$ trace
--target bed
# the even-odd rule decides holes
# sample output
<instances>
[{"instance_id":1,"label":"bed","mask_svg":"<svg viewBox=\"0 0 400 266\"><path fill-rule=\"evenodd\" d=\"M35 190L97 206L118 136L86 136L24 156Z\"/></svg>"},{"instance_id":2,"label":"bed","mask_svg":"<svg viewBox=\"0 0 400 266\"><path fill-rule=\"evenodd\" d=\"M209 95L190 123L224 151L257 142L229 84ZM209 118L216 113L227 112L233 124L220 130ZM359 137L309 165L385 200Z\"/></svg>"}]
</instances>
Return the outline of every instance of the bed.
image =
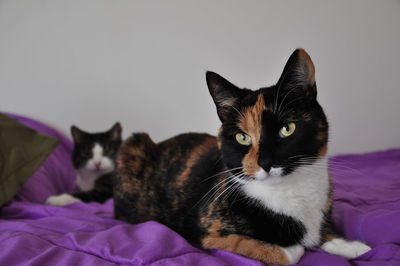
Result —
<instances>
[{"instance_id":1,"label":"bed","mask_svg":"<svg viewBox=\"0 0 400 266\"><path fill-rule=\"evenodd\" d=\"M0 219L0 265L191 265L263 265L262 263L234 254L220 250L203 250L192 246L176 233L165 226L153 221L132 225L113 219L113 203L112 198L103 204L95 203L76 203L63 207L47 206L43 204L48 196L74 190L75 173L70 158L72 147L70 140L53 129L34 120L19 116L7 114L21 123L45 135L58 139L59 143L35 173L29 177L17 194L2 207ZM298 265L400 265L400 148L359 155L341 155L330 158L331 166L330 171L335 189L333 215L337 230L348 238L361 240L372 246L372 250L350 261L338 256L328 254L318 249L308 250Z\"/></svg>"}]
</instances>

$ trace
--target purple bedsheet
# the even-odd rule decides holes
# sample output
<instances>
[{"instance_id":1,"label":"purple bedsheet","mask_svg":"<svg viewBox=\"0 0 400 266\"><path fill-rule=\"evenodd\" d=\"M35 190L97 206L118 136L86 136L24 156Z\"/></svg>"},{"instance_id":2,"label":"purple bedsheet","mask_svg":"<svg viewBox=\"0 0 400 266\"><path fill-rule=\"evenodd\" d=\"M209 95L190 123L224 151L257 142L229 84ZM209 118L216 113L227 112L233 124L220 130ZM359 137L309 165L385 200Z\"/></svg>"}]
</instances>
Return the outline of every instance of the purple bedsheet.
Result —
<instances>
[{"instance_id":1,"label":"purple bedsheet","mask_svg":"<svg viewBox=\"0 0 400 266\"><path fill-rule=\"evenodd\" d=\"M69 140L44 125L22 117L12 116L25 124L45 134L60 138L62 142L38 171L30 178L16 198L3 208L0 223L0 265L111 265L115 264L132 265L262 265L262 263L220 250L203 250L193 247L177 234L163 225L153 222L131 225L113 219L113 204L112 199L103 204L93 203L77 203L63 207L44 206L43 201L48 195L73 190L75 173L69 160L72 146ZM400 149L361 155L344 155L331 158L332 165L331 170L335 189L334 218L337 229L349 238L362 240L373 247L371 251L351 261L335 255L331 255L317 249L306 252L298 265L400 265Z\"/></svg>"}]
</instances>

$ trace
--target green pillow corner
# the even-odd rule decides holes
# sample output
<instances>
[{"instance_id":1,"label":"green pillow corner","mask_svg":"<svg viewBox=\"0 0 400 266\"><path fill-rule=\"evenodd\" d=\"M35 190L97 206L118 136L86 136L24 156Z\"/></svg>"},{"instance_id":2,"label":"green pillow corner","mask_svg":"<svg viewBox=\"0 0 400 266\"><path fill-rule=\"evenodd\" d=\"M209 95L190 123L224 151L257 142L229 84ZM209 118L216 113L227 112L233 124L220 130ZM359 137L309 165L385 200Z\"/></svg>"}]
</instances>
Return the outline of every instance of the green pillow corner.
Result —
<instances>
[{"instance_id":1,"label":"green pillow corner","mask_svg":"<svg viewBox=\"0 0 400 266\"><path fill-rule=\"evenodd\" d=\"M39 168L46 159L58 145L60 141L58 139L41 134L34 130L24 125L18 121L0 113L0 207L17 194L19 190L23 185Z\"/></svg>"}]
</instances>

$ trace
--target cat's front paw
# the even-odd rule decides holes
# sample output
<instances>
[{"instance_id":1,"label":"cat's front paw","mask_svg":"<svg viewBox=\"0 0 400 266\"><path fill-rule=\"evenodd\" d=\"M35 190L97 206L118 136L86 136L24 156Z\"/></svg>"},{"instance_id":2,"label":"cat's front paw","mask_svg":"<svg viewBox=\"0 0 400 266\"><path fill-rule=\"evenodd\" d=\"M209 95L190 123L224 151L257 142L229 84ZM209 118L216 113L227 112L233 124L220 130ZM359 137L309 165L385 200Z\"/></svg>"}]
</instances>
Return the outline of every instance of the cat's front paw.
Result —
<instances>
[{"instance_id":1,"label":"cat's front paw","mask_svg":"<svg viewBox=\"0 0 400 266\"><path fill-rule=\"evenodd\" d=\"M48 205L59 206L63 206L67 205L80 201L82 201L77 198L76 198L69 194L64 193L59 195L51 196L46 200L45 204Z\"/></svg>"},{"instance_id":2,"label":"cat's front paw","mask_svg":"<svg viewBox=\"0 0 400 266\"><path fill-rule=\"evenodd\" d=\"M290 265L291 264L296 264L300 259L303 255L305 251L304 247L300 245L296 245L292 246L283 248L282 246L282 249L285 253L288 259Z\"/></svg>"},{"instance_id":3,"label":"cat's front paw","mask_svg":"<svg viewBox=\"0 0 400 266\"><path fill-rule=\"evenodd\" d=\"M349 241L344 239L338 238L336 238L332 240L325 243L320 247L328 253L340 255L348 259L351 259L359 256L371 250L371 247L361 242L357 241Z\"/></svg>"}]
</instances>

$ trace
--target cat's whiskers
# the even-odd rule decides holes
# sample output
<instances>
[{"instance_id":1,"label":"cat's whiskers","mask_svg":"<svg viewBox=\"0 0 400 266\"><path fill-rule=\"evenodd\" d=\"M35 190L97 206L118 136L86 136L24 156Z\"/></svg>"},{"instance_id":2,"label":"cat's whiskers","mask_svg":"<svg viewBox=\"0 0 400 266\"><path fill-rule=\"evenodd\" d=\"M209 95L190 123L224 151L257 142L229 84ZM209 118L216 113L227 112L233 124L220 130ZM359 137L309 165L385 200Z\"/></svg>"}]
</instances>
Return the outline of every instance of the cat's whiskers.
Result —
<instances>
[{"instance_id":1,"label":"cat's whiskers","mask_svg":"<svg viewBox=\"0 0 400 266\"><path fill-rule=\"evenodd\" d=\"M277 110L277 106L279 97L279 92L285 78L288 71L286 71L283 75L281 80L280 81L277 91L275 99L274 103L275 101L273 113L275 114Z\"/></svg>"},{"instance_id":2,"label":"cat's whiskers","mask_svg":"<svg viewBox=\"0 0 400 266\"><path fill-rule=\"evenodd\" d=\"M299 154L301 155L297 155L288 157L288 159L299 158L297 157L312 158L316 158L316 159L319 157L306 155L304 154Z\"/></svg>"},{"instance_id":3,"label":"cat's whiskers","mask_svg":"<svg viewBox=\"0 0 400 266\"><path fill-rule=\"evenodd\" d=\"M227 180L226 185L230 184L231 183L237 182L237 178L244 175L244 173L245 172L241 171L240 172L234 175L232 175L225 178L227 179L220 181L222 182L219 182L216 186L221 184L222 183L226 180ZM219 186L218 190L212 195L215 196L215 194L223 188L223 186Z\"/></svg>"},{"instance_id":4,"label":"cat's whiskers","mask_svg":"<svg viewBox=\"0 0 400 266\"><path fill-rule=\"evenodd\" d=\"M204 206L206 206L210 204L210 203L214 201L215 194L216 195L225 187L220 185L217 189L216 186L212 189L211 189L197 202L199 203L210 193L211 193L207 199L205 199ZM233 179L231 179L226 182L226 185L230 185L228 184L233 183L236 181ZM213 189L216 189L214 192ZM196 202L196 204L195 207L197 204Z\"/></svg>"},{"instance_id":5,"label":"cat's whiskers","mask_svg":"<svg viewBox=\"0 0 400 266\"><path fill-rule=\"evenodd\" d=\"M316 168L303 168L299 171L301 171L308 174L313 175L320 175L321 173L320 169ZM337 176L342 176L344 177L349 175L349 173L350 172L346 171L335 170L334 175Z\"/></svg>"},{"instance_id":6,"label":"cat's whiskers","mask_svg":"<svg viewBox=\"0 0 400 266\"><path fill-rule=\"evenodd\" d=\"M219 194L215 200L216 201L226 192L235 185L240 184L237 179L232 179L234 182L222 191L223 192ZM234 177L239 178L245 175L245 173L240 174L242 175L240 175Z\"/></svg>"},{"instance_id":7,"label":"cat's whiskers","mask_svg":"<svg viewBox=\"0 0 400 266\"><path fill-rule=\"evenodd\" d=\"M221 154L217 160L216 160L214 165L216 165L222 160L222 156Z\"/></svg>"},{"instance_id":8,"label":"cat's whiskers","mask_svg":"<svg viewBox=\"0 0 400 266\"><path fill-rule=\"evenodd\" d=\"M235 198L232 200L230 206L233 204L239 194L239 188L242 186L238 185L234 187L229 191L228 192L224 197L223 200L227 199L228 198L232 195L232 196L236 194ZM236 184L243 184L239 181L241 181L243 176L241 177L237 177L236 180L237 181Z\"/></svg>"},{"instance_id":9,"label":"cat's whiskers","mask_svg":"<svg viewBox=\"0 0 400 266\"><path fill-rule=\"evenodd\" d=\"M279 109L278 117L279 119L291 111L291 110L286 111L288 112L283 113L283 109L284 110L292 103L298 100L300 100L304 98L304 96L302 96L297 98L296 98L289 102L280 110Z\"/></svg>"},{"instance_id":10,"label":"cat's whiskers","mask_svg":"<svg viewBox=\"0 0 400 266\"><path fill-rule=\"evenodd\" d=\"M298 88L295 86L288 91L280 102L280 104L277 110L278 110L278 113L281 109L281 107L284 102L286 98L290 93L296 89Z\"/></svg>"},{"instance_id":11,"label":"cat's whiskers","mask_svg":"<svg viewBox=\"0 0 400 266\"><path fill-rule=\"evenodd\" d=\"M344 168L351 169L361 172L355 168L351 167L350 163L345 161L346 160L340 159L332 158L329 160L329 164L331 167L331 165L335 166L336 165L343 167Z\"/></svg>"},{"instance_id":12,"label":"cat's whiskers","mask_svg":"<svg viewBox=\"0 0 400 266\"><path fill-rule=\"evenodd\" d=\"M245 117L243 113L234 106L233 105L226 102L225 103L224 101L223 106L227 106L232 108L233 109L243 118Z\"/></svg>"},{"instance_id":13,"label":"cat's whiskers","mask_svg":"<svg viewBox=\"0 0 400 266\"><path fill-rule=\"evenodd\" d=\"M291 165L289 166L294 166L301 167L301 171L305 171L311 173L320 173L320 171L318 170L325 169L328 171L330 170L336 172L333 174L337 175L342 176L348 175L350 173L359 175L363 173L361 172L356 169L344 166L338 165L330 165L328 166L324 163L320 162L314 163L316 162L307 162L311 164L305 164L305 162L293 162L289 164Z\"/></svg>"},{"instance_id":14,"label":"cat's whiskers","mask_svg":"<svg viewBox=\"0 0 400 266\"><path fill-rule=\"evenodd\" d=\"M211 178L215 177L224 173L225 173L236 170L241 169L243 169L242 165L241 167L238 167L225 170L218 173L209 177L208 177L201 181L202 182L203 182L210 179Z\"/></svg>"},{"instance_id":15,"label":"cat's whiskers","mask_svg":"<svg viewBox=\"0 0 400 266\"><path fill-rule=\"evenodd\" d=\"M342 170L347 171L345 170L356 172L360 174L362 174L360 171L347 165L345 165L342 163L333 161L331 160L327 162L329 163L318 161L310 161L302 159L301 159L297 162L302 163L309 163L315 166L324 166L324 167L328 166L329 169L338 170Z\"/></svg>"},{"instance_id":16,"label":"cat's whiskers","mask_svg":"<svg viewBox=\"0 0 400 266\"><path fill-rule=\"evenodd\" d=\"M210 189L194 206L195 206L201 202L206 197L210 194L210 197L209 199L213 200L211 199L224 187L220 185L225 182L228 184L235 181L235 177L240 175L243 174L243 171L240 171L240 172L234 175L226 176L228 177L224 178ZM207 203L209 200L206 201L206 202ZM213 193L211 194L209 193Z\"/></svg>"},{"instance_id":17,"label":"cat's whiskers","mask_svg":"<svg viewBox=\"0 0 400 266\"><path fill-rule=\"evenodd\" d=\"M234 197L230 204L230 207L233 205L237 198L240 193L239 188L241 186L237 186L233 191L234 191L233 195Z\"/></svg>"}]
</instances>

